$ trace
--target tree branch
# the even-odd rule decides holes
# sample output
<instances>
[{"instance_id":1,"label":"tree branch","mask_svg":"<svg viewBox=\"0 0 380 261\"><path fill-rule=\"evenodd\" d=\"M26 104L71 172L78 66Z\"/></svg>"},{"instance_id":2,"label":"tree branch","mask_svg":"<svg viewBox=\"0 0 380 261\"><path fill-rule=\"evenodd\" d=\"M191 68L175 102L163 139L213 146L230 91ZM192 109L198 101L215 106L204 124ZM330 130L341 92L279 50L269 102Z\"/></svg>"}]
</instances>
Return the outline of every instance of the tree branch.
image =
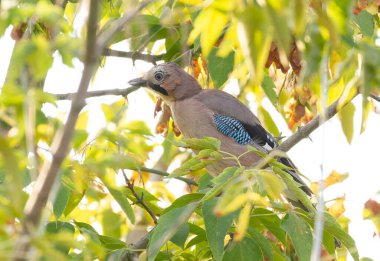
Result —
<instances>
[{"instance_id":1,"label":"tree branch","mask_svg":"<svg viewBox=\"0 0 380 261\"><path fill-rule=\"evenodd\" d=\"M137 86L127 88L123 89L118 89L100 90L87 92L85 95L85 98L97 97L102 96L110 95L114 95L118 96L118 95L126 97L127 96L131 93L139 89L141 87ZM51 95L53 95L57 97L57 99L62 100L71 100L74 96L75 98L76 93L53 94L52 94L51 92Z\"/></svg>"},{"instance_id":2,"label":"tree branch","mask_svg":"<svg viewBox=\"0 0 380 261\"><path fill-rule=\"evenodd\" d=\"M162 171L154 169L144 167L140 167L135 171L143 171L147 172L161 176L165 176L164 177L171 175L169 173ZM181 180L189 185L198 186L198 183L190 179L189 179L182 177L175 177L175 179Z\"/></svg>"},{"instance_id":3,"label":"tree branch","mask_svg":"<svg viewBox=\"0 0 380 261\"><path fill-rule=\"evenodd\" d=\"M103 49L108 42L124 24L137 15L141 9L147 5L151 0L144 3L134 10L127 11L123 17L115 21L108 30L103 33L98 40L96 35L98 22L99 10L99 1L90 1L89 11L89 15L87 23L87 28L86 51L84 62L84 70L78 88L78 90L73 99L66 124L59 130L55 136L51 147L52 153L52 161L46 161L42 168L41 172L37 179L29 198L26 203L24 210L25 218L23 222L23 229L21 234L18 239L14 253L13 260L24 260L30 247L30 241L29 236L35 228L39 225L42 212L45 206L55 181L58 175L61 165L69 150L69 148L78 116L85 103L84 101L90 81L97 67L97 61Z\"/></svg>"},{"instance_id":4,"label":"tree branch","mask_svg":"<svg viewBox=\"0 0 380 261\"><path fill-rule=\"evenodd\" d=\"M133 60L133 61L138 60L142 60L147 62L152 63L155 65L157 61L163 60L165 54L157 55L146 54L139 52L130 52L124 51L114 50L107 48L106 47L103 51L102 55L105 56L111 56L116 57L129 58Z\"/></svg>"},{"instance_id":5,"label":"tree branch","mask_svg":"<svg viewBox=\"0 0 380 261\"><path fill-rule=\"evenodd\" d=\"M97 1L91 1L87 31L88 29L88 34L87 38L85 64L83 74L76 95L74 96L67 121L62 130L55 136L52 147L52 153L53 155L51 163L47 161L44 165L33 190L26 204L24 212L25 212L26 222L36 226L39 222L41 213L46 204L47 200L61 164L66 155L69 148L70 141L74 132L74 129L79 113L83 107L85 95L90 81L95 70L97 57L94 56L95 52L95 45L99 6Z\"/></svg>"}]
</instances>

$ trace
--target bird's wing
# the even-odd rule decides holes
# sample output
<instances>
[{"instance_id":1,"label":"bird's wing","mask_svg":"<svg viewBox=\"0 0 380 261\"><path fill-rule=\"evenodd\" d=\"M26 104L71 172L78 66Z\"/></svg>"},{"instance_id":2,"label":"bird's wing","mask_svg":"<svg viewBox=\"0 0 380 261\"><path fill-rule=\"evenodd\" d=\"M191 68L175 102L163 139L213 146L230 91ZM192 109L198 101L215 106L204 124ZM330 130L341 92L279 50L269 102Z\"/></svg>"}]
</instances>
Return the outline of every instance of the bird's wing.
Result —
<instances>
[{"instance_id":1,"label":"bird's wing","mask_svg":"<svg viewBox=\"0 0 380 261\"><path fill-rule=\"evenodd\" d=\"M215 125L218 131L235 140L237 144L245 145L253 143L262 147L267 151L271 150L275 147L276 143L272 135L265 130L255 115L243 104L237 99L231 95L225 92L217 90L203 90L197 97L205 106L213 112L213 117ZM284 164L294 169L294 171L286 171L292 176L294 180L301 184L301 188L309 195L313 194L307 186L297 173L296 174L297 169L291 160L284 157L279 159Z\"/></svg>"},{"instance_id":2,"label":"bird's wing","mask_svg":"<svg viewBox=\"0 0 380 261\"><path fill-rule=\"evenodd\" d=\"M234 139L238 143L242 145L253 143L261 146L267 150L273 149L275 145L275 141L272 135L265 130L255 115L243 104L237 99L231 95L225 92L217 90L204 90L196 97L214 113L214 122L216 127L221 133Z\"/></svg>"}]
</instances>

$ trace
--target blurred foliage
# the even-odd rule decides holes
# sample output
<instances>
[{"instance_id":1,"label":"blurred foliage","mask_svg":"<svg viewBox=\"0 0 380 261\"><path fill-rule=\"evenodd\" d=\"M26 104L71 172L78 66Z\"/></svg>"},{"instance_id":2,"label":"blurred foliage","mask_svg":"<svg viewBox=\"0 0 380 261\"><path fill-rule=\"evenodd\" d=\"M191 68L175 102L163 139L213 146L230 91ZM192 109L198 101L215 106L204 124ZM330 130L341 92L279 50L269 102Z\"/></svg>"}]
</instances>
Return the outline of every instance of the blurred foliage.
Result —
<instances>
[{"instance_id":1,"label":"blurred foliage","mask_svg":"<svg viewBox=\"0 0 380 261\"><path fill-rule=\"evenodd\" d=\"M69 155L64 161L54 192L46 209L41 231L30 236L36 260L112 260L124 258L131 246L155 224L141 201L159 218L156 226L150 233L149 247L140 257L152 260L310 260L315 212L309 198L282 170L287 168L273 159L267 159L271 169L248 169L241 167L229 167L216 178L205 173L204 167L225 156L219 149L219 142L211 138L183 141L176 137L179 133L175 126L168 124L171 115L164 116L156 130L167 135L165 141L158 143L144 121L128 121L127 100L119 99L112 102L104 101L100 107L104 115L95 116L106 123L95 134L88 125L90 115L86 109L82 111L77 123ZM361 133L365 130L366 120L373 106L369 95L380 95L380 50L378 46L379 1L287 0L244 1L226 0L158 0L149 5L114 37L110 45L122 42L134 52L163 55L163 61L174 61L185 67L206 88L223 89L234 78L240 87L239 99L248 104L254 93L259 108L257 112L265 127L277 136L281 133L262 102L268 99L293 131L309 122L328 105L339 99L349 99L357 89L363 95ZM24 206L43 163L50 160L53 137L64 123L65 111L52 116L42 109L46 104L58 111L60 102L53 96L42 91L44 81L55 59L73 67L73 59L83 60L86 32L80 21L86 1L82 5L76 1L47 1L20 0L0 2L0 36L10 27L15 45L0 100L0 259L7 259L12 255L15 239L21 232ZM353 239L348 234L347 220L344 216L344 195L330 205L325 216L325 228L323 240L323 255L326 260L336 257L342 261L349 252L355 261L359 259ZM105 30L128 9L137 4L136 0L102 0L98 31ZM165 180L154 178L154 173L163 175L178 162L169 179L191 174L199 186L184 186L188 193L178 198L173 195ZM351 103L338 113L346 140L351 143L354 133L355 105ZM306 206L311 206L310 212L291 207L282 197L286 188L292 189L299 200ZM379 204L373 200L366 203L364 215L375 223L379 232ZM326 187L344 180L348 175L334 172L326 179ZM151 154L159 150L160 157L153 163L154 170L143 167L152 163ZM132 180L135 194L124 183L123 172ZM195 157L187 148L197 149L201 152ZM343 244L337 251L334 244L335 238ZM318 191L318 183L312 183L312 189ZM159 102L156 113L162 109Z\"/></svg>"}]
</instances>

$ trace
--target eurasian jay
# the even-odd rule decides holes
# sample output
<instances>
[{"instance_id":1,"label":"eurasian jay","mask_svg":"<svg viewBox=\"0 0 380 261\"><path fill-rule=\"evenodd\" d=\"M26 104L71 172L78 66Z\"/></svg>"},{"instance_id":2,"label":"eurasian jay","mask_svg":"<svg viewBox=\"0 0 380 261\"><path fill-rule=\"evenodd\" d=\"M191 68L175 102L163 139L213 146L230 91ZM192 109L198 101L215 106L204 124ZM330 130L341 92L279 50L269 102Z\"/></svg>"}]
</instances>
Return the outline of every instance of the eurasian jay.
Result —
<instances>
[{"instance_id":1,"label":"eurasian jay","mask_svg":"<svg viewBox=\"0 0 380 261\"><path fill-rule=\"evenodd\" d=\"M155 66L142 77L129 81L132 86L136 86L147 87L151 89L161 97L165 103L169 105L175 123L182 133L185 138L203 138L207 136L218 138L221 142L221 150L237 156L244 154L240 159L240 163L244 166L251 166L262 158L255 152L247 152L247 145L252 145L267 153L271 151L277 144L273 136L264 129L256 116L242 103L238 99L227 93L220 90L210 89L202 89L197 80L188 74L175 63L166 63ZM236 161L229 159L222 159L206 168L211 174L216 175L222 172L226 167L236 165ZM295 171L288 171L295 181L299 182L301 187L309 196L313 195L311 191ZM296 170L294 164L287 158L280 158L281 162Z\"/></svg>"}]
</instances>

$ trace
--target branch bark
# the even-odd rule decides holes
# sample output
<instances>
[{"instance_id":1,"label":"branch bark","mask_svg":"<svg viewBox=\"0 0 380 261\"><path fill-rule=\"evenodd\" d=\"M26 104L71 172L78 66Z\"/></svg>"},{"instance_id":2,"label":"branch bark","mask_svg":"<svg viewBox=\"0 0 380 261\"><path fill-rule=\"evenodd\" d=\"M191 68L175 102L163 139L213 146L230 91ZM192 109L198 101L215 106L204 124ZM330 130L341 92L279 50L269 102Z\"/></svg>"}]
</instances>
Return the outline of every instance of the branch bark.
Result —
<instances>
[{"instance_id":1,"label":"branch bark","mask_svg":"<svg viewBox=\"0 0 380 261\"><path fill-rule=\"evenodd\" d=\"M143 171L147 172L161 176L165 177L170 175L169 173L155 169L148 168L144 167L140 167L135 171ZM193 180L187 178L181 177L175 177L175 179L181 180L189 185L198 186L198 183Z\"/></svg>"},{"instance_id":2,"label":"branch bark","mask_svg":"<svg viewBox=\"0 0 380 261\"><path fill-rule=\"evenodd\" d=\"M131 52L115 50L107 48L106 47L103 51L102 55L105 56L111 56L116 57L129 58L133 60L133 61L138 60L142 60L151 63L155 65L157 61L162 61L165 55L166 54L156 55L146 54L139 52Z\"/></svg>"},{"instance_id":3,"label":"branch bark","mask_svg":"<svg viewBox=\"0 0 380 261\"><path fill-rule=\"evenodd\" d=\"M23 229L15 248L13 258L15 260L24 260L30 247L30 241L29 236L38 226L40 222L42 212L46 204L54 183L58 175L62 163L68 152L78 116L84 105L87 91L90 81L97 67L97 61L100 56L103 49L108 42L117 32L126 23L138 14L150 1L145 2L135 9L127 11L124 16L112 24L110 28L97 38L96 34L97 30L99 11L99 1L90 1L89 14L87 25L87 32L86 49L84 69L79 85L77 93L74 95L67 121L63 128L58 131L54 138L52 146L52 161L46 161L42 168L41 172L36 181L35 185L25 206L24 211L25 220L23 222Z\"/></svg>"},{"instance_id":4,"label":"branch bark","mask_svg":"<svg viewBox=\"0 0 380 261\"><path fill-rule=\"evenodd\" d=\"M103 96L109 95L122 96L126 97L127 96L141 87L139 87L135 86L123 89L118 89L100 90L87 92L84 97L87 98ZM58 100L71 100L75 97L76 93L53 94L51 92L51 94L56 96Z\"/></svg>"}]
</instances>

